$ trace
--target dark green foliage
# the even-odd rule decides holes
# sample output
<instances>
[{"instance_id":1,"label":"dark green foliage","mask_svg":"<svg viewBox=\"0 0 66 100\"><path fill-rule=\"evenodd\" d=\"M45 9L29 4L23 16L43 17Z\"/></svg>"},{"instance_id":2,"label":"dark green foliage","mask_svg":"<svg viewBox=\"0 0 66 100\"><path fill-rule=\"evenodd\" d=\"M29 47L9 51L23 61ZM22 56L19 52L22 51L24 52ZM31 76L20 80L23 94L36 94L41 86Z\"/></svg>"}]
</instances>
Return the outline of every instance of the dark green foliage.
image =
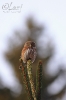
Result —
<instances>
[{"instance_id":1,"label":"dark green foliage","mask_svg":"<svg viewBox=\"0 0 66 100\"><path fill-rule=\"evenodd\" d=\"M42 86L42 61L39 61L39 63L37 67L36 80L36 90L37 100L41 100L41 92L42 88L41 90Z\"/></svg>"}]
</instances>

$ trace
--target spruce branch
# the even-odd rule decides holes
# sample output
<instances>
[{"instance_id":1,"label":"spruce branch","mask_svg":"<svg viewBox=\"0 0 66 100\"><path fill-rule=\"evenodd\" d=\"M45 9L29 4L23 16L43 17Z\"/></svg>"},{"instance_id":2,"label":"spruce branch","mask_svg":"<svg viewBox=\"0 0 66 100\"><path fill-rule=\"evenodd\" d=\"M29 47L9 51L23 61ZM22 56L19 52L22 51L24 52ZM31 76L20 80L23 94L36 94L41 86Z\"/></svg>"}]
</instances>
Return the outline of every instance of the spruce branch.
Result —
<instances>
[{"instance_id":1,"label":"spruce branch","mask_svg":"<svg viewBox=\"0 0 66 100\"><path fill-rule=\"evenodd\" d=\"M35 100L37 100L36 95L35 85L34 84L32 72L32 64L31 60L28 60L27 63L27 71L29 79L29 80L31 87L32 95L34 99Z\"/></svg>"},{"instance_id":2,"label":"spruce branch","mask_svg":"<svg viewBox=\"0 0 66 100\"><path fill-rule=\"evenodd\" d=\"M37 100L41 100L41 94L42 82L42 62L40 60L39 63L37 67L36 78L36 90Z\"/></svg>"},{"instance_id":3,"label":"spruce branch","mask_svg":"<svg viewBox=\"0 0 66 100\"><path fill-rule=\"evenodd\" d=\"M20 60L20 68L22 72L23 82L25 86L26 91L27 89L27 94L29 98L29 100L41 100L41 95L42 81L42 63L40 60L37 67L36 78L36 90L35 87L33 78L32 69L32 61L31 60L27 60L26 67L22 60Z\"/></svg>"},{"instance_id":4,"label":"spruce branch","mask_svg":"<svg viewBox=\"0 0 66 100\"><path fill-rule=\"evenodd\" d=\"M27 73L27 69L25 65L24 67L22 60L20 60L20 65L19 69L21 69L22 73L21 72L22 76L24 85L27 92L27 93L29 100L34 100L32 96L31 87L30 86L29 79Z\"/></svg>"}]
</instances>

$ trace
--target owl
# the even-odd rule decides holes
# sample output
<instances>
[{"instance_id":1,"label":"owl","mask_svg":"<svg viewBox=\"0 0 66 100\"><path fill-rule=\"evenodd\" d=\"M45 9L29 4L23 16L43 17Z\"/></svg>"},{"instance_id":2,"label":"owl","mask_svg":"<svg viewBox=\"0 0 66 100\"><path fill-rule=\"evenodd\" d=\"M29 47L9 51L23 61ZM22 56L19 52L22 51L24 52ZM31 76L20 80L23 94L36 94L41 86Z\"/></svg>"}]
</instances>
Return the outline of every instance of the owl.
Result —
<instances>
[{"instance_id":1,"label":"owl","mask_svg":"<svg viewBox=\"0 0 66 100\"><path fill-rule=\"evenodd\" d=\"M27 41L24 45L24 46L21 53L21 58L23 61L23 63L27 63L27 60L31 60L32 63L35 61L37 53L36 52L36 47L34 42L32 41Z\"/></svg>"}]
</instances>

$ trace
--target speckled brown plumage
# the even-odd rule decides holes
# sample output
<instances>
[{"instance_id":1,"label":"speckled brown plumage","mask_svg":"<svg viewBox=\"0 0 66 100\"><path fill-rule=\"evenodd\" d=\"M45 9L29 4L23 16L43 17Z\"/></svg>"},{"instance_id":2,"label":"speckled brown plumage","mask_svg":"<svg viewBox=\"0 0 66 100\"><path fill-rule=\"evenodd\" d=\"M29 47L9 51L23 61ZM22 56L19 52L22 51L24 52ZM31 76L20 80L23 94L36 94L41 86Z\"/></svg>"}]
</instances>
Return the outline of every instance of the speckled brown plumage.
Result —
<instances>
[{"instance_id":1,"label":"speckled brown plumage","mask_svg":"<svg viewBox=\"0 0 66 100\"><path fill-rule=\"evenodd\" d=\"M24 45L24 46L21 53L21 58L23 61L23 63L27 63L27 59L28 61L29 59L33 62L32 63L35 61L36 57L36 47L34 42L32 41L27 41Z\"/></svg>"}]
</instances>

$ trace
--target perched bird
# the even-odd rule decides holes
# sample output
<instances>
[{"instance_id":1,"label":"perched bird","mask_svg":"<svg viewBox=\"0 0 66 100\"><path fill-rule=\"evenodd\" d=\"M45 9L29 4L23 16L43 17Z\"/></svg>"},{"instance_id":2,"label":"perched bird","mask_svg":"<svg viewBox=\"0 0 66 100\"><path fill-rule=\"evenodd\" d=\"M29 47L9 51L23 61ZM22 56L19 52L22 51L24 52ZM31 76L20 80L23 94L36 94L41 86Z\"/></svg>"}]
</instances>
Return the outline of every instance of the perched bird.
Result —
<instances>
[{"instance_id":1,"label":"perched bird","mask_svg":"<svg viewBox=\"0 0 66 100\"><path fill-rule=\"evenodd\" d=\"M32 63L35 61L36 57L36 48L35 43L31 41L27 41L24 45L24 46L21 53L21 58L23 61L23 63L27 63L27 59L28 61L30 59Z\"/></svg>"}]
</instances>

